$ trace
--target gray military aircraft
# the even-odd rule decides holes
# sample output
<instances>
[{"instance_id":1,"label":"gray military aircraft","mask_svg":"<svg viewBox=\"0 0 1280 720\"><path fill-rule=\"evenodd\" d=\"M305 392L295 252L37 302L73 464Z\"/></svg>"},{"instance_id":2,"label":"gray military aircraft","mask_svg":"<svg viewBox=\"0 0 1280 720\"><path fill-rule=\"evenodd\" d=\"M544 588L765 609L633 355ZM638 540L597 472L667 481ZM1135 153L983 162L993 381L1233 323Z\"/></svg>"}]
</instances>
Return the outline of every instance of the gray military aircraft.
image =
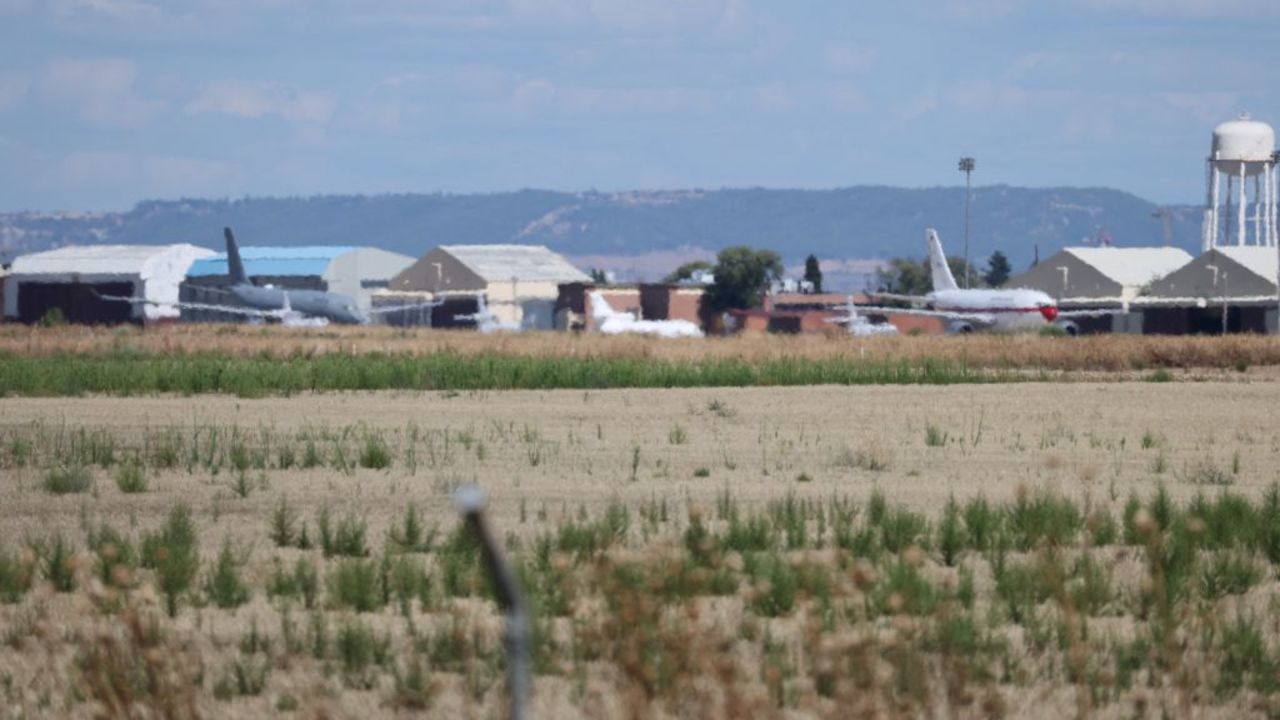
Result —
<instances>
[{"instance_id":1,"label":"gray military aircraft","mask_svg":"<svg viewBox=\"0 0 1280 720\"><path fill-rule=\"evenodd\" d=\"M259 320L275 320L287 325L370 324L370 316L406 310L436 307L443 302L438 301L398 306L381 306L367 312L361 310L354 299L344 294L318 290L276 288L272 286L258 286L249 281L232 229L224 228L230 286L217 291L226 293L237 299L241 305L228 305L186 302L162 303L144 298L100 295L102 299L137 303L160 304L181 308L216 311L242 315Z\"/></svg>"},{"instance_id":2,"label":"gray military aircraft","mask_svg":"<svg viewBox=\"0 0 1280 720\"><path fill-rule=\"evenodd\" d=\"M247 307L265 311L283 311L287 308L305 317L320 318L339 324L367 324L370 318L359 309L354 299L345 295L326 291L298 289L289 290L268 286L256 286L248 280L232 230L228 227L224 229L229 275L232 285L225 290Z\"/></svg>"}]
</instances>

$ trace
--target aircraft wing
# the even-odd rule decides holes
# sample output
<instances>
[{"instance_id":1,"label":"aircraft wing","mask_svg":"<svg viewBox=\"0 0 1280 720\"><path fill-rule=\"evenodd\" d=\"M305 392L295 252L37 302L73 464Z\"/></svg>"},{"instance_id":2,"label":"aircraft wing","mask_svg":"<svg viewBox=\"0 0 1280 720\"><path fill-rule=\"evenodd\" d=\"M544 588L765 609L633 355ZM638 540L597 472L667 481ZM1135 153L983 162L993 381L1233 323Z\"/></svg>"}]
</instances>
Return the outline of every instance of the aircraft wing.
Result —
<instances>
[{"instance_id":1,"label":"aircraft wing","mask_svg":"<svg viewBox=\"0 0 1280 720\"><path fill-rule=\"evenodd\" d=\"M906 302L914 304L927 304L933 300L926 296L898 294L890 293L872 292L866 294L870 297L886 300L895 301Z\"/></svg>"},{"instance_id":2,"label":"aircraft wing","mask_svg":"<svg viewBox=\"0 0 1280 720\"><path fill-rule=\"evenodd\" d=\"M885 314L912 315L943 318L947 320L970 322L986 325L995 323L995 317L989 313L969 313L921 308L906 308L887 306L856 306L858 312L864 314Z\"/></svg>"},{"instance_id":3,"label":"aircraft wing","mask_svg":"<svg viewBox=\"0 0 1280 720\"><path fill-rule=\"evenodd\" d=\"M222 312L258 318L282 318L287 311L281 310L270 311L238 306L185 302L163 302L141 297L135 297L104 295L95 292L94 294L102 300L124 302L135 304L144 304L163 307L173 307L181 309L204 310Z\"/></svg>"},{"instance_id":4,"label":"aircraft wing","mask_svg":"<svg viewBox=\"0 0 1280 720\"><path fill-rule=\"evenodd\" d=\"M441 306L444 301L442 300L433 301L392 306L374 306L369 308L365 313L371 315L424 309L429 309Z\"/></svg>"},{"instance_id":5,"label":"aircraft wing","mask_svg":"<svg viewBox=\"0 0 1280 720\"><path fill-rule=\"evenodd\" d=\"M1093 317L1097 317L1124 314L1126 314L1127 310L1116 308L1111 309L1066 310L1058 309L1057 318Z\"/></svg>"}]
</instances>

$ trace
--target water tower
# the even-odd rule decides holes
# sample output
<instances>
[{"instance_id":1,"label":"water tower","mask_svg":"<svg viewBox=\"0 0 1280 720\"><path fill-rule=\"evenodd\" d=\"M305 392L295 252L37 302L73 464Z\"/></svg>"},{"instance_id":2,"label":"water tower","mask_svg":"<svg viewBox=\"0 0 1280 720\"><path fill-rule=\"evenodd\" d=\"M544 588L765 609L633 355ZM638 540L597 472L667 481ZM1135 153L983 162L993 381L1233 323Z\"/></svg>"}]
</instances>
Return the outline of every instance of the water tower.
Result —
<instances>
[{"instance_id":1,"label":"water tower","mask_svg":"<svg viewBox=\"0 0 1280 720\"><path fill-rule=\"evenodd\" d=\"M1214 131L1211 153L1207 160L1208 192L1202 239L1202 250L1231 245L1277 246L1277 190L1275 133L1271 125L1251 119L1248 114L1242 114L1238 119L1220 124ZM1225 202L1221 202L1221 196L1225 190Z\"/></svg>"}]
</instances>

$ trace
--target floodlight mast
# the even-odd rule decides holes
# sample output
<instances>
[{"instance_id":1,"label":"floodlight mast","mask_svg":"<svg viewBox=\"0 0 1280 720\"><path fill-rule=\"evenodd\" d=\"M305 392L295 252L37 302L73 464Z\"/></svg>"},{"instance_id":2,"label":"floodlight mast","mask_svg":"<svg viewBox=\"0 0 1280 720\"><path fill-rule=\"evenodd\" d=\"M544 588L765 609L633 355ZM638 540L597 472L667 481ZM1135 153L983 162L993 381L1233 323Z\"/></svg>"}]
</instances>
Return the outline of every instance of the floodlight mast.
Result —
<instances>
[{"instance_id":1,"label":"floodlight mast","mask_svg":"<svg viewBox=\"0 0 1280 720\"><path fill-rule=\"evenodd\" d=\"M506 612L506 631L505 636L507 657L508 691L510 698L509 720L527 720L532 716L527 707L530 681L529 649L528 645L530 620L524 596L516 575L506 560L501 546L492 533L484 515L486 495L483 489L474 483L459 488L454 494L454 504L479 543L482 558L492 578L499 606Z\"/></svg>"},{"instance_id":2,"label":"floodlight mast","mask_svg":"<svg viewBox=\"0 0 1280 720\"><path fill-rule=\"evenodd\" d=\"M974 157L965 156L959 159L958 169L965 173L966 179L965 213L964 224L964 286L967 290L970 286L970 255L969 251L970 237L971 176L976 166Z\"/></svg>"}]
</instances>

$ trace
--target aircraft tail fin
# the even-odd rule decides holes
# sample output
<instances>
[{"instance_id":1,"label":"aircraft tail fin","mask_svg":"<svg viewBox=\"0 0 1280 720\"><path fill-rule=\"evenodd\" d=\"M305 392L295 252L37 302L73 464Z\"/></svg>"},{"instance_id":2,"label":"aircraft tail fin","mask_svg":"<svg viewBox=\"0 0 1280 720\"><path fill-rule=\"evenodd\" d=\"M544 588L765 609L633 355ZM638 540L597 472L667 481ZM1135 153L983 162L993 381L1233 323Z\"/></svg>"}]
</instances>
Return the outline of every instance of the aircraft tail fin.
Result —
<instances>
[{"instance_id":1,"label":"aircraft tail fin","mask_svg":"<svg viewBox=\"0 0 1280 720\"><path fill-rule=\"evenodd\" d=\"M248 280L244 268L237 243L232 232L231 228L227 227L223 229L226 242L226 246L229 276L232 284L247 284Z\"/></svg>"},{"instance_id":2,"label":"aircraft tail fin","mask_svg":"<svg viewBox=\"0 0 1280 720\"><path fill-rule=\"evenodd\" d=\"M607 301L601 293L597 291L591 291L589 295L591 302L591 307L592 315L597 323L605 321L618 314Z\"/></svg>"},{"instance_id":3,"label":"aircraft tail fin","mask_svg":"<svg viewBox=\"0 0 1280 720\"><path fill-rule=\"evenodd\" d=\"M955 290L958 286L948 265L937 231L931 228L926 230L926 239L928 247L932 283L934 291Z\"/></svg>"}]
</instances>

